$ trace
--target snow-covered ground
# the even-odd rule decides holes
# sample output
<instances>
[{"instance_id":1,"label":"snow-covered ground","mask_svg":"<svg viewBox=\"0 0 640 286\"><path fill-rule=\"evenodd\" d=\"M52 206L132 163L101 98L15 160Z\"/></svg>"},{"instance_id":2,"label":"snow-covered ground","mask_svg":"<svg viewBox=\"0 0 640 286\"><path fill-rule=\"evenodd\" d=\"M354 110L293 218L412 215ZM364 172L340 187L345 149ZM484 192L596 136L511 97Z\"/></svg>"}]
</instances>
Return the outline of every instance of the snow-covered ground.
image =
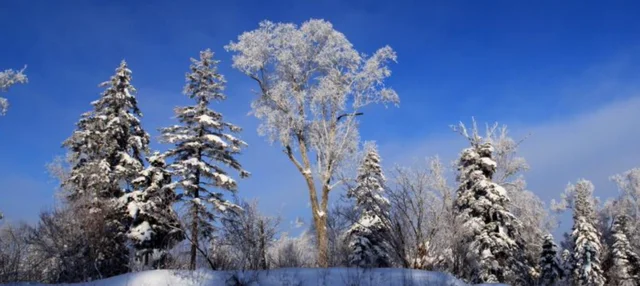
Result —
<instances>
[{"instance_id":1,"label":"snow-covered ground","mask_svg":"<svg viewBox=\"0 0 640 286\"><path fill-rule=\"evenodd\" d=\"M374 269L370 270L339 268L319 269L289 268L287 269L277 269L265 271L215 271L199 270L194 272L175 270L156 270L133 273L112 277L107 279L84 283L69 284L79 286L177 286L220 286L228 285L277 286L373 286L430 285L437 286L444 285L449 286L468 285L448 274L425 271L405 269ZM37 284L19 283L21 284L4 284L7 285L45 285ZM239 284L234 284L234 281L239 281Z\"/></svg>"}]
</instances>

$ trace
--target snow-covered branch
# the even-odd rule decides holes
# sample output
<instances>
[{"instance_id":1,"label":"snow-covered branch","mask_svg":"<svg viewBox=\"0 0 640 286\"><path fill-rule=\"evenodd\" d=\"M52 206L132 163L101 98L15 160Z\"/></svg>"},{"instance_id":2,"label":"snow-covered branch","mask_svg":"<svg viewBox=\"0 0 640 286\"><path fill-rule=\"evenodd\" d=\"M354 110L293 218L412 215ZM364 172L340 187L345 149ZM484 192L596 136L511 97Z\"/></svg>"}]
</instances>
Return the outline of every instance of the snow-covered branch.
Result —
<instances>
[{"instance_id":1,"label":"snow-covered branch","mask_svg":"<svg viewBox=\"0 0 640 286\"><path fill-rule=\"evenodd\" d=\"M16 84L26 84L28 81L27 77L24 73L26 66L22 69L17 71L9 69L0 72L0 92L6 92L12 86ZM8 108L9 104L7 98L0 97L0 115L4 115Z\"/></svg>"}]
</instances>

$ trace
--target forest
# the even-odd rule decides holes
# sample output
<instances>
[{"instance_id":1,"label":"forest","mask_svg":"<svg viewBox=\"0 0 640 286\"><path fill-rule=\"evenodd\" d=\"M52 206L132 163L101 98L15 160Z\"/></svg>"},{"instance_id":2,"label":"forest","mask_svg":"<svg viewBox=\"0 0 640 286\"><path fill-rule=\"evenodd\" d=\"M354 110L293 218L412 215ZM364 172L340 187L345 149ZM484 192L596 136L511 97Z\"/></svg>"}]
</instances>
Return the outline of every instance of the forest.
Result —
<instances>
[{"instance_id":1,"label":"forest","mask_svg":"<svg viewBox=\"0 0 640 286\"><path fill-rule=\"evenodd\" d=\"M361 140L358 124L373 112L385 112L371 105L399 108L402 95L386 84L398 55L387 45L368 56L356 50L350 41L327 20L311 19L299 24L262 21L255 29L243 33L223 47L203 50L184 63L185 79L183 94L192 104L165 111L175 124L159 129L160 137L152 138L144 127L143 110L136 99L135 68L124 60L115 64L113 75L100 85L103 93L95 94L91 110L79 115L74 129L62 144L66 154L47 165L48 173L57 180L60 205L40 213L37 223L5 223L0 225L0 283L33 282L53 284L95 281L129 273L153 270L272 271L284 268L410 269L443 273L469 284L498 283L513 285L640 285L640 167L611 177L619 192L605 201L594 196L594 185L586 178L571 182L557 200L548 204L527 188L525 173L530 167L517 150L527 138L513 138L505 124L477 122L470 113L467 122L452 123L450 127L467 145L452 165L433 155L421 165L384 168L376 142ZM290 179L304 182L311 223L299 236L281 231L282 217L261 212L258 201L244 199L237 182L253 175L243 167L243 152L252 142L242 141L243 128L229 121L216 108L225 104L228 83L218 69L220 53L231 53L234 69L252 80L251 115L261 122L257 132L284 156L291 164L274 168L294 168L300 176ZM11 90L37 83L29 82L29 68L0 71L0 113L10 112ZM553 237L561 214L571 214L572 228L561 237ZM248 285L236 275L226 280L227 285ZM165 150L152 150L150 142L161 142Z\"/></svg>"}]
</instances>

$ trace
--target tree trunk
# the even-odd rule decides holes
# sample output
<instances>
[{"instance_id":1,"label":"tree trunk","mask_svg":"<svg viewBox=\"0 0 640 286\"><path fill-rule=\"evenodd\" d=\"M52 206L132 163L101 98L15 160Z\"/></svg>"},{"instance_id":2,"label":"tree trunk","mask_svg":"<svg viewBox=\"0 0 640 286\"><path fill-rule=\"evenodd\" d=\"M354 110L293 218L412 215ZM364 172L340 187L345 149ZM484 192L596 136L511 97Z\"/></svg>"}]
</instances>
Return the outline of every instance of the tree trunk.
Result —
<instances>
[{"instance_id":1,"label":"tree trunk","mask_svg":"<svg viewBox=\"0 0 640 286\"><path fill-rule=\"evenodd\" d=\"M300 155L302 160L302 164L294 157L291 146L285 146L285 152L304 178L308 188L312 212L312 216L316 230L316 237L318 253L317 262L318 266L324 268L329 267L328 250L327 221L328 197L330 189L328 184L330 176L325 175L322 188L322 201L319 203L316 187L313 176L311 172L311 164L308 156L306 144L303 135L299 133L296 136L300 150ZM328 170L326 174L330 174Z\"/></svg>"},{"instance_id":2,"label":"tree trunk","mask_svg":"<svg viewBox=\"0 0 640 286\"><path fill-rule=\"evenodd\" d=\"M192 205L193 210L192 217L192 227L191 232L192 240L191 238L190 263L190 270L195 270L196 268L198 244L198 224L199 216L198 207ZM194 183L195 188L193 197L194 199L199 198L200 178L200 171L196 170L193 185ZM200 162L202 159L202 152L199 148L196 152L196 157ZM202 138L204 134L204 129L201 125L198 133L200 138Z\"/></svg>"},{"instance_id":3,"label":"tree trunk","mask_svg":"<svg viewBox=\"0 0 640 286\"><path fill-rule=\"evenodd\" d=\"M312 176L308 173L305 174L303 174L307 183L309 192L312 212L312 216L316 230L316 238L318 254L317 261L318 266L324 268L328 267L328 247L327 224L327 205L324 201L324 195L323 198L323 203L319 205L315 185Z\"/></svg>"},{"instance_id":4,"label":"tree trunk","mask_svg":"<svg viewBox=\"0 0 640 286\"><path fill-rule=\"evenodd\" d=\"M327 218L326 214L321 216L316 214L314 217L314 221L316 229L316 235L318 251L318 260L317 262L319 267L324 268L329 267L329 258L327 230Z\"/></svg>"},{"instance_id":5,"label":"tree trunk","mask_svg":"<svg viewBox=\"0 0 640 286\"><path fill-rule=\"evenodd\" d=\"M190 259L190 263L189 270L196 270L196 259L198 243L198 207L193 207L192 219L191 232L192 239L191 240ZM199 192L197 189L194 194L194 198L199 198Z\"/></svg>"},{"instance_id":6,"label":"tree trunk","mask_svg":"<svg viewBox=\"0 0 640 286\"><path fill-rule=\"evenodd\" d=\"M266 257L266 237L264 221L261 218L259 221L259 249L260 253L259 262L259 269L264 270L268 269Z\"/></svg>"}]
</instances>

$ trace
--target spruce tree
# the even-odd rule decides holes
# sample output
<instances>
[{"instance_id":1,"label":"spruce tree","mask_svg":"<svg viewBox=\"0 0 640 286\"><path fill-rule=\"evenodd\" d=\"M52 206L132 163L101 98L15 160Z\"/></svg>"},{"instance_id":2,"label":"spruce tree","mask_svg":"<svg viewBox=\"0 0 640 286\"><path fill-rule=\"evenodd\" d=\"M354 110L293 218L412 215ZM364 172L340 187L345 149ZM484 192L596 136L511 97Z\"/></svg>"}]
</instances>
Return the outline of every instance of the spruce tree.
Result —
<instances>
[{"instance_id":1,"label":"spruce tree","mask_svg":"<svg viewBox=\"0 0 640 286\"><path fill-rule=\"evenodd\" d=\"M573 243L573 248L571 260L571 281L573 285L590 286L597 286L604 285L605 281L602 271L600 262L601 252L601 235L596 228L595 202L592 196L593 192L593 187L592 183L583 179L577 182L575 186L568 186L574 195L573 217L574 223L571 236Z\"/></svg>"},{"instance_id":2,"label":"spruce tree","mask_svg":"<svg viewBox=\"0 0 640 286\"><path fill-rule=\"evenodd\" d=\"M100 98L92 103L93 110L82 115L76 130L62 145L70 150L72 168L69 176L63 183L64 189L69 191L67 198L71 205L82 218L90 248L87 255L93 257L97 277L107 277L127 272L128 250L126 246L126 215L118 209L118 199L124 194L131 191L131 184L143 167L142 155L148 151L149 135L143 130L139 119L142 115L137 106L135 95L135 89L131 84L131 71L123 60L110 80L101 84L105 89Z\"/></svg>"},{"instance_id":3,"label":"spruce tree","mask_svg":"<svg viewBox=\"0 0 640 286\"><path fill-rule=\"evenodd\" d=\"M181 124L162 129L163 142L175 144L173 148L167 151L164 156L174 160L168 167L177 179L172 187L183 190L181 197L188 207L190 219L189 223L191 247L190 269L196 269L196 258L200 237L206 238L210 237L214 229L212 224L218 212L232 211L238 207L230 202L223 198L223 194L214 190L219 189L234 193L238 187L234 179L228 176L225 168L237 170L242 178L249 175L233 156L240 153L242 147L246 146L245 142L235 137L231 133L241 132L241 128L224 121L222 114L209 108L209 104L213 101L223 101L226 97L223 93L225 81L223 77L217 70L218 61L213 59L213 53L208 49L201 52L199 60L191 59L191 72L186 74L186 85L183 93L196 101L195 105L175 108L175 113Z\"/></svg>"},{"instance_id":4,"label":"spruce tree","mask_svg":"<svg viewBox=\"0 0 640 286\"><path fill-rule=\"evenodd\" d=\"M612 265L608 271L608 284L610 285L633 286L640 285L638 282L640 277L634 275L634 268L637 268L638 256L631 247L627 235L627 227L628 217L625 215L619 215L615 217L611 232L611 251Z\"/></svg>"},{"instance_id":5,"label":"spruce tree","mask_svg":"<svg viewBox=\"0 0 640 286\"><path fill-rule=\"evenodd\" d=\"M131 71L123 60L110 80L99 85L106 88L101 97L92 103L94 110L83 114L77 125L77 130L63 144L71 151L73 158L73 164L70 176L64 184L72 186L69 199L74 200L79 196L85 194L98 199L111 199L118 198L126 192L131 191L131 183L143 168L143 160L142 156L148 152L149 136L143 129L139 119L142 115L137 106L137 101L135 95L135 89L131 83Z\"/></svg>"},{"instance_id":6,"label":"spruce tree","mask_svg":"<svg viewBox=\"0 0 640 286\"><path fill-rule=\"evenodd\" d=\"M540 270L541 272L539 282L540 280L541 285L554 285L560 281L563 277L563 270L558 260L557 253L557 247L553 239L553 236L549 234L544 237L544 241L542 245L542 248L540 260Z\"/></svg>"},{"instance_id":7,"label":"spruce tree","mask_svg":"<svg viewBox=\"0 0 640 286\"><path fill-rule=\"evenodd\" d=\"M466 249L465 254L468 265L461 275L472 283L510 283L514 285L523 284L528 274L523 263L522 250L522 243L519 237L519 220L506 209L509 198L505 189L491 180L496 168L496 163L492 158L493 148L491 142L486 142L474 133L474 137L466 137L470 140L471 146L463 151L458 162L458 178L459 186L455 203L458 218L466 232L462 242Z\"/></svg>"},{"instance_id":8,"label":"spruce tree","mask_svg":"<svg viewBox=\"0 0 640 286\"><path fill-rule=\"evenodd\" d=\"M149 166L144 170L140 172L139 177L132 182L136 190L122 196L120 200L129 215L129 228L127 235L132 242L136 252L136 258L142 261L143 265L158 268L163 267L167 256L167 251L185 238L180 226L179 219L172 206L177 199L176 193L170 188L171 176L165 168L165 161L157 152L148 158Z\"/></svg>"},{"instance_id":9,"label":"spruce tree","mask_svg":"<svg viewBox=\"0 0 640 286\"><path fill-rule=\"evenodd\" d=\"M347 232L348 245L350 252L348 259L351 266L368 268L391 267L391 261L388 251L389 245L388 240L390 236L389 201L383 196L385 179L380 163L380 157L374 145L368 145L365 156L361 164L356 181L358 186L348 191L347 196L356 200L355 205L356 209L359 213L359 218Z\"/></svg>"},{"instance_id":10,"label":"spruce tree","mask_svg":"<svg viewBox=\"0 0 640 286\"><path fill-rule=\"evenodd\" d=\"M564 284L570 284L572 273L572 264L573 266L572 260L572 256L571 252L573 249L573 247L569 248L564 248L561 254L562 264L562 268L564 276L562 281L567 283Z\"/></svg>"}]
</instances>

